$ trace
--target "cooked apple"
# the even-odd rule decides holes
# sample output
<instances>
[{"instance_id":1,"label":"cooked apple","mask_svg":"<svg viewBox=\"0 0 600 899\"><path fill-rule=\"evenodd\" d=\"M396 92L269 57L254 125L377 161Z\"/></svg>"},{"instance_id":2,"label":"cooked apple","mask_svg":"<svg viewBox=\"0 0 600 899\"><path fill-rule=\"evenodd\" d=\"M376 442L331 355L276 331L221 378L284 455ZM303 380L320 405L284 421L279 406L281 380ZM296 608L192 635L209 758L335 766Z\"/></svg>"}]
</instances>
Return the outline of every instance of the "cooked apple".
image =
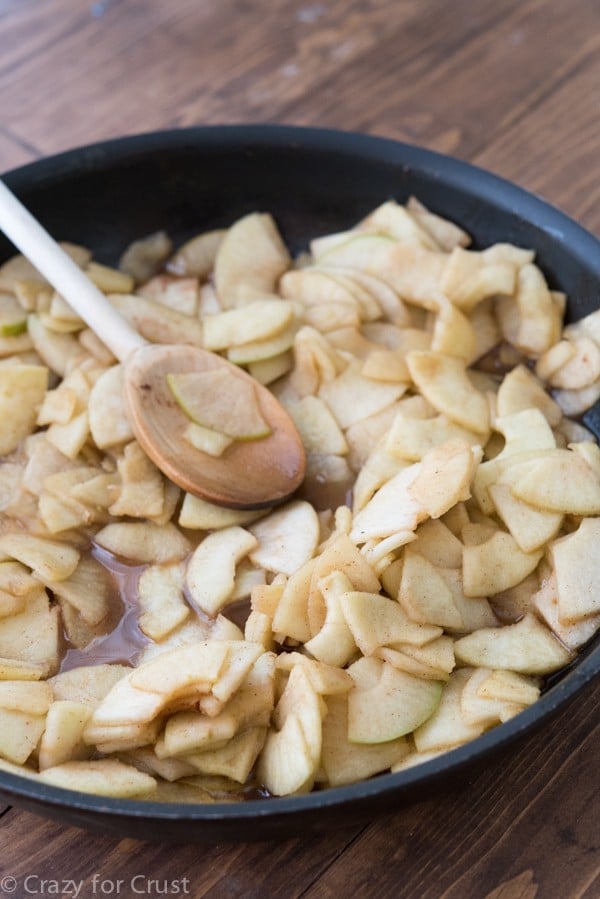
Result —
<instances>
[{"instance_id":1,"label":"cooked apple","mask_svg":"<svg viewBox=\"0 0 600 899\"><path fill-rule=\"evenodd\" d=\"M463 688L460 701L462 718L467 725L481 726L485 729L508 720L521 711L530 703L523 703L501 697L480 694L480 689L492 673L489 669L477 668L472 673ZM535 701L539 697L538 692L531 701Z\"/></svg>"},{"instance_id":2,"label":"cooked apple","mask_svg":"<svg viewBox=\"0 0 600 899\"><path fill-rule=\"evenodd\" d=\"M43 401L48 381L48 369L41 365L5 365L0 370L0 455L4 456L13 451L24 437L33 432L39 409Z\"/></svg>"},{"instance_id":3,"label":"cooked apple","mask_svg":"<svg viewBox=\"0 0 600 899\"><path fill-rule=\"evenodd\" d=\"M528 468L511 487L514 496L538 508L550 511L582 515L600 515L600 479L579 453L568 450L557 449L540 458L537 464Z\"/></svg>"},{"instance_id":4,"label":"cooked apple","mask_svg":"<svg viewBox=\"0 0 600 899\"><path fill-rule=\"evenodd\" d=\"M291 672L285 689L276 709L275 725L279 730L270 730L260 756L257 773L260 779L271 793L281 796L310 790L320 761L322 742L322 719L323 711L319 697L302 666L297 664Z\"/></svg>"},{"instance_id":5,"label":"cooked apple","mask_svg":"<svg viewBox=\"0 0 600 899\"><path fill-rule=\"evenodd\" d=\"M276 660L276 669L282 671L291 671L296 664L302 665L312 685L318 694L324 696L335 695L348 692L352 687L354 682L346 670L311 658L299 652L288 652L278 656Z\"/></svg>"},{"instance_id":6,"label":"cooked apple","mask_svg":"<svg viewBox=\"0 0 600 899\"><path fill-rule=\"evenodd\" d=\"M399 603L378 594L355 591L348 591L341 597L340 602L343 613L356 643L364 655L372 655L379 647L394 645L398 643L408 643L419 646L441 636L442 628L429 624L422 624L411 621Z\"/></svg>"},{"instance_id":7,"label":"cooked apple","mask_svg":"<svg viewBox=\"0 0 600 899\"><path fill-rule=\"evenodd\" d=\"M403 383L385 383L364 377L361 373L362 365L351 364L340 374L335 379L325 382L321 387L318 394L319 398L327 404L339 425L344 429L382 410L391 405L402 396L408 386Z\"/></svg>"},{"instance_id":8,"label":"cooked apple","mask_svg":"<svg viewBox=\"0 0 600 899\"><path fill-rule=\"evenodd\" d=\"M274 293L279 278L288 267L291 260L271 215L262 213L252 213L241 218L228 229L219 245L215 258L214 277L217 294L224 308L228 309L245 303L257 296Z\"/></svg>"},{"instance_id":9,"label":"cooked apple","mask_svg":"<svg viewBox=\"0 0 600 899\"><path fill-rule=\"evenodd\" d=\"M245 784L265 741L266 727L252 727L236 735L221 748L192 753L181 757L196 770L204 774L218 775Z\"/></svg>"},{"instance_id":10,"label":"cooked apple","mask_svg":"<svg viewBox=\"0 0 600 899\"><path fill-rule=\"evenodd\" d=\"M117 521L109 524L95 534L95 543L117 556L132 560L138 563L166 563L182 559L191 551L190 543L172 522L161 526L148 521L139 522Z\"/></svg>"},{"instance_id":11,"label":"cooked apple","mask_svg":"<svg viewBox=\"0 0 600 899\"><path fill-rule=\"evenodd\" d=\"M414 731L413 738L418 753L445 751L475 738L483 732L484 728L482 724L470 724L466 722L462 714L461 701L463 690L472 673L469 668L455 670L441 691L440 700L434 713L419 727Z\"/></svg>"},{"instance_id":12,"label":"cooked apple","mask_svg":"<svg viewBox=\"0 0 600 899\"><path fill-rule=\"evenodd\" d=\"M45 728L39 745L39 766L41 770L69 761L87 758L91 753L90 747L83 742L83 732L92 712L87 704L65 700L57 700L50 705L46 719Z\"/></svg>"},{"instance_id":13,"label":"cooked apple","mask_svg":"<svg viewBox=\"0 0 600 899\"><path fill-rule=\"evenodd\" d=\"M463 574L465 595L474 597L491 596L516 585L535 569L542 556L542 550L539 549L525 553L519 547L515 539L508 533L498 530L484 542L476 545L465 546L463 553Z\"/></svg>"},{"instance_id":14,"label":"cooked apple","mask_svg":"<svg viewBox=\"0 0 600 899\"><path fill-rule=\"evenodd\" d=\"M327 698L327 714L323 722L321 763L329 786L338 786L356 782L388 769L407 755L409 751L408 743L404 737L382 743L353 743L348 740L348 697L344 695L335 695Z\"/></svg>"},{"instance_id":15,"label":"cooked apple","mask_svg":"<svg viewBox=\"0 0 600 899\"><path fill-rule=\"evenodd\" d=\"M191 610L184 598L184 568L180 562L169 565L150 565L142 572L138 584L138 599L140 611L138 621L140 629L152 640L160 641L189 617Z\"/></svg>"},{"instance_id":16,"label":"cooked apple","mask_svg":"<svg viewBox=\"0 0 600 899\"><path fill-rule=\"evenodd\" d=\"M19 302L15 298L8 294L0 293L0 336L7 337L13 337L24 333L27 329L27 317L26 313Z\"/></svg>"},{"instance_id":17,"label":"cooked apple","mask_svg":"<svg viewBox=\"0 0 600 899\"><path fill-rule=\"evenodd\" d=\"M194 423L218 432L237 440L252 440L270 435L270 428L261 414L254 388L251 382L239 377L234 380L229 372L220 368L210 371L167 374L167 383L180 408Z\"/></svg>"},{"instance_id":18,"label":"cooked apple","mask_svg":"<svg viewBox=\"0 0 600 899\"><path fill-rule=\"evenodd\" d=\"M272 298L259 299L234 309L230 309L214 315L207 315L204 320L204 345L207 350L217 351L249 343L272 338L282 332L292 321L294 314L293 304L276 296Z\"/></svg>"},{"instance_id":19,"label":"cooked apple","mask_svg":"<svg viewBox=\"0 0 600 899\"><path fill-rule=\"evenodd\" d=\"M493 628L483 628L454 642L457 661L476 667L501 668L524 674L549 674L569 663L573 655L559 641L546 626L539 621L534 615L528 614L515 624Z\"/></svg>"},{"instance_id":20,"label":"cooked apple","mask_svg":"<svg viewBox=\"0 0 600 899\"><path fill-rule=\"evenodd\" d=\"M318 660L332 666L344 667L356 653L356 645L352 632L349 627L343 611L342 600L347 591L353 589L353 585L347 576L341 572L333 572L317 582L319 589L324 599L326 610L325 619L321 628L313 637L304 644L307 651Z\"/></svg>"},{"instance_id":21,"label":"cooked apple","mask_svg":"<svg viewBox=\"0 0 600 899\"><path fill-rule=\"evenodd\" d=\"M551 547L551 554L556 573L556 582L558 601L558 614L561 621L567 623L573 623L600 613L600 596L598 586L598 568L596 564L596 549L600 531L600 520L596 518L585 518L574 532L554 542Z\"/></svg>"},{"instance_id":22,"label":"cooked apple","mask_svg":"<svg viewBox=\"0 0 600 899\"><path fill-rule=\"evenodd\" d=\"M465 428L485 436L489 433L490 420L488 403L485 396L473 386L467 374L464 361L450 355L428 351L412 351L407 357L407 363L414 382L421 392L437 411L444 414L451 420Z\"/></svg>"},{"instance_id":23,"label":"cooked apple","mask_svg":"<svg viewBox=\"0 0 600 899\"><path fill-rule=\"evenodd\" d=\"M37 714L0 707L0 757L16 764L24 764L27 760L37 745L44 730L46 718L45 714Z\"/></svg>"},{"instance_id":24,"label":"cooked apple","mask_svg":"<svg viewBox=\"0 0 600 899\"><path fill-rule=\"evenodd\" d=\"M460 629L462 625L462 617L455 603L453 593L439 569L417 552L407 549L405 553L399 594L398 598L401 605L412 620L419 623L433 625L454 630Z\"/></svg>"},{"instance_id":25,"label":"cooked apple","mask_svg":"<svg viewBox=\"0 0 600 899\"><path fill-rule=\"evenodd\" d=\"M40 779L46 783L66 789L95 794L101 796L110 796L122 798L133 798L150 793L156 788L156 781L151 776L115 759L98 759L100 760L72 761L48 768L41 772Z\"/></svg>"},{"instance_id":26,"label":"cooked apple","mask_svg":"<svg viewBox=\"0 0 600 899\"><path fill-rule=\"evenodd\" d=\"M256 566L264 568L268 571L291 575L305 564L314 554L319 540L320 530L318 517L312 505L305 501L295 500L272 512L248 528L259 544L249 552L249 557Z\"/></svg>"},{"instance_id":27,"label":"cooked apple","mask_svg":"<svg viewBox=\"0 0 600 899\"><path fill-rule=\"evenodd\" d=\"M237 525L208 534L198 546L188 561L186 575L186 584L192 603L212 618L228 602L234 591L236 565L252 550L258 547L258 541L255 536Z\"/></svg>"},{"instance_id":28,"label":"cooked apple","mask_svg":"<svg viewBox=\"0 0 600 899\"><path fill-rule=\"evenodd\" d=\"M358 682L348 697L348 740L358 743L384 743L412 732L433 714L439 702L442 691L441 683L414 677L385 662L372 658L364 661L378 664L377 681L372 686L362 687ZM356 681L358 668L364 663L361 659L347 669Z\"/></svg>"}]
</instances>

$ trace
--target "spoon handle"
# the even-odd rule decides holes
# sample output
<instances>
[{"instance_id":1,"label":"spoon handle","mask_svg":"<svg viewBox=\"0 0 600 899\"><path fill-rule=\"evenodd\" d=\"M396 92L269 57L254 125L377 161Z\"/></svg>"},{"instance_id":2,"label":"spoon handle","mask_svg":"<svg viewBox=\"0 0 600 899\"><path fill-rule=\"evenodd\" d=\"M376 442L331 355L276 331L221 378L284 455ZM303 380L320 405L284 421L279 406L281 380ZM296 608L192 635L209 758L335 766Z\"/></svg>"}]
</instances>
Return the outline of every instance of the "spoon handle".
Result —
<instances>
[{"instance_id":1,"label":"spoon handle","mask_svg":"<svg viewBox=\"0 0 600 899\"><path fill-rule=\"evenodd\" d=\"M147 343L113 308L104 295L62 249L1 180L0 183L0 229L40 272L114 354L121 362L133 351Z\"/></svg>"}]
</instances>

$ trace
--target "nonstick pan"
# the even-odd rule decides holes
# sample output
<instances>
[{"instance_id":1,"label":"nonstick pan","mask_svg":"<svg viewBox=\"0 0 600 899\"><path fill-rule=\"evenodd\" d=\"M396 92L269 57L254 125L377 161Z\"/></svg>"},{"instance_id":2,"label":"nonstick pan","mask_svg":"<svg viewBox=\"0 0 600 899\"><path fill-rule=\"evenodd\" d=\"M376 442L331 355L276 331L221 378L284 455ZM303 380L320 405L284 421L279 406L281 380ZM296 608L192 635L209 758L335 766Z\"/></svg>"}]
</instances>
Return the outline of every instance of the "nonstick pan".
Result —
<instances>
[{"instance_id":1,"label":"nonstick pan","mask_svg":"<svg viewBox=\"0 0 600 899\"><path fill-rule=\"evenodd\" d=\"M128 242L162 228L178 243L204 229L226 226L247 211L272 211L289 246L299 251L316 235L344 229L389 197L403 201L413 194L434 211L452 219L474 236L477 248L505 240L532 249L552 288L564 291L569 296L568 319L575 320L600 305L600 242L561 212L522 189L466 163L419 148L371 136L323 130L261 125L204 127L140 135L84 147L22 167L5 175L5 180L56 238L89 245L98 260L113 265ZM102 832L145 839L188 841L271 839L334 829L396 809L401 805L440 792L486 763L492 755L515 753L519 739L542 726L600 673L600 641L595 639L568 670L555 677L538 702L518 716L468 744L415 768L344 787L288 798L201 805L125 801L63 790L0 771L0 794L5 801L58 820ZM15 252L8 242L0 238L0 262Z\"/></svg>"}]
</instances>

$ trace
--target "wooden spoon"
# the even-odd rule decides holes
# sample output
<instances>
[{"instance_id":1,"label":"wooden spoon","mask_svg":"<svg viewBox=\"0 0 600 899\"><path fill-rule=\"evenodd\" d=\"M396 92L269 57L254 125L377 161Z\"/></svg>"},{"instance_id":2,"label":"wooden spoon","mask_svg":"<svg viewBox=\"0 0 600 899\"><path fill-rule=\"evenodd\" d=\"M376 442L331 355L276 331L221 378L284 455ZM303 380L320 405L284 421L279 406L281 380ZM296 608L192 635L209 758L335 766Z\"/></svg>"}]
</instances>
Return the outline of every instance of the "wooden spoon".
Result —
<instances>
[{"instance_id":1,"label":"wooden spoon","mask_svg":"<svg viewBox=\"0 0 600 899\"><path fill-rule=\"evenodd\" d=\"M216 354L188 345L175 346L150 344L119 315L103 294L61 248L4 184L0 181L0 228L73 308L123 364L125 373L125 406L134 434L147 454L165 475L190 493L219 505L241 509L264 508L283 501L293 493L304 479L305 455L301 439L290 417L271 393L243 371ZM231 390L235 391L236 379L244 378L253 383L261 413L272 430L268 436L255 440L234 442L220 457L213 457L195 448L181 437L189 420L174 399L165 379L168 373L204 371L223 366L231 375Z\"/></svg>"}]
</instances>

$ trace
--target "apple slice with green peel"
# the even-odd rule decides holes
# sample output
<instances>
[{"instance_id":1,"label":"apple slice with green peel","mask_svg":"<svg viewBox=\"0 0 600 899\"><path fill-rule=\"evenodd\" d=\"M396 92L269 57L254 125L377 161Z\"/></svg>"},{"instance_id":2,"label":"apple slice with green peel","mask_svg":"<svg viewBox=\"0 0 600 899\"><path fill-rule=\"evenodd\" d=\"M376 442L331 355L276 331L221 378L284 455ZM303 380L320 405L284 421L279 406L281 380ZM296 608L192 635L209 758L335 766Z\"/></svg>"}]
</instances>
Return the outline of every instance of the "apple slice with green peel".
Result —
<instances>
[{"instance_id":1,"label":"apple slice with green peel","mask_svg":"<svg viewBox=\"0 0 600 899\"><path fill-rule=\"evenodd\" d=\"M234 380L229 370L214 369L200 372L167 373L167 383L176 401L186 416L196 424L220 433L237 440L253 440L268 436L272 432L261 413L253 385L240 377Z\"/></svg>"},{"instance_id":2,"label":"apple slice with green peel","mask_svg":"<svg viewBox=\"0 0 600 899\"><path fill-rule=\"evenodd\" d=\"M6 294L0 294L0 336L5 337L17 336L23 334L27 329L27 313L16 299L10 295Z\"/></svg>"}]
</instances>

